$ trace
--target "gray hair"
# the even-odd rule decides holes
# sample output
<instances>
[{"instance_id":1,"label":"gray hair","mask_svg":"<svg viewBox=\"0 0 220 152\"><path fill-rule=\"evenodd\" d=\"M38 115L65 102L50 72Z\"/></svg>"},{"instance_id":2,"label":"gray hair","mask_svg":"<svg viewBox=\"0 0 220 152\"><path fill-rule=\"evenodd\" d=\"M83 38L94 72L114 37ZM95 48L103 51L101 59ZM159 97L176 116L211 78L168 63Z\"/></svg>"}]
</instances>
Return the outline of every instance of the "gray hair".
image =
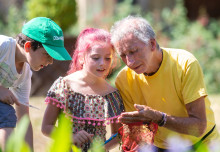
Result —
<instances>
[{"instance_id":1,"label":"gray hair","mask_svg":"<svg viewBox=\"0 0 220 152\"><path fill-rule=\"evenodd\" d=\"M129 34L132 34L140 40L147 44L148 44L149 40L151 39L155 39L156 37L155 33L153 29L149 23L148 22L148 21L141 17L137 16L129 16L125 18L116 22L112 27L110 32L111 34L111 41L113 45L117 42L119 41Z\"/></svg>"}]
</instances>

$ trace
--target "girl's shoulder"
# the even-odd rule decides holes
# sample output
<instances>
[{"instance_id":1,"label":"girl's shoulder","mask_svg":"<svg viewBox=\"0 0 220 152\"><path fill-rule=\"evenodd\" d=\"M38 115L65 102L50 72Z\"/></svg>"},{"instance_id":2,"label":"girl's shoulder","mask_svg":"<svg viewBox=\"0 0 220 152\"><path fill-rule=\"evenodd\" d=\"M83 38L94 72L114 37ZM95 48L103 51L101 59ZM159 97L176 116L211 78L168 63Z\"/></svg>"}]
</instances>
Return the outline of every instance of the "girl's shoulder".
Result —
<instances>
[{"instance_id":1,"label":"girl's shoulder","mask_svg":"<svg viewBox=\"0 0 220 152\"><path fill-rule=\"evenodd\" d=\"M50 88L48 92L56 92L60 90L62 90L66 88L66 84L64 79L65 78L61 76L57 78L54 82Z\"/></svg>"},{"instance_id":2,"label":"girl's shoulder","mask_svg":"<svg viewBox=\"0 0 220 152\"><path fill-rule=\"evenodd\" d=\"M105 81L105 82L108 89L112 91L113 92L119 90L114 86L112 85L114 84L110 84L112 83L108 80Z\"/></svg>"},{"instance_id":3,"label":"girl's shoulder","mask_svg":"<svg viewBox=\"0 0 220 152\"><path fill-rule=\"evenodd\" d=\"M64 77L62 78L66 81L73 81L77 79L79 79L80 75L80 73L78 72L74 72L74 73L67 75Z\"/></svg>"},{"instance_id":4,"label":"girl's shoulder","mask_svg":"<svg viewBox=\"0 0 220 152\"><path fill-rule=\"evenodd\" d=\"M80 72L76 71L78 72L75 72L64 77L63 78L63 79L67 84L72 83L78 84L80 82L81 78L82 77Z\"/></svg>"},{"instance_id":5,"label":"girl's shoulder","mask_svg":"<svg viewBox=\"0 0 220 152\"><path fill-rule=\"evenodd\" d=\"M106 85L108 89L107 88L108 92L105 93L108 94L114 93L118 91L118 89L112 86L108 83L106 84L108 85Z\"/></svg>"}]
</instances>

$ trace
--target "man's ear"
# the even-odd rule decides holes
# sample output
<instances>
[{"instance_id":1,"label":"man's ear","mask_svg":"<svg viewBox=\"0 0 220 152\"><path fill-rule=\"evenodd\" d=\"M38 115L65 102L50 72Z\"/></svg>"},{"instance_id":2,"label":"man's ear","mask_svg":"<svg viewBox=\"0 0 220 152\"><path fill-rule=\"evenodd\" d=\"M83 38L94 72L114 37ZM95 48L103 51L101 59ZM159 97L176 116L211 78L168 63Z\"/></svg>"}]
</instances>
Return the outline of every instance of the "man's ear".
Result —
<instances>
[{"instance_id":1,"label":"man's ear","mask_svg":"<svg viewBox=\"0 0 220 152\"><path fill-rule=\"evenodd\" d=\"M24 48L26 52L30 52L31 47L31 43L32 42L28 41L24 44Z\"/></svg>"},{"instance_id":2,"label":"man's ear","mask_svg":"<svg viewBox=\"0 0 220 152\"><path fill-rule=\"evenodd\" d=\"M150 39L150 42L152 51L155 50L156 50L157 44L156 40L154 39Z\"/></svg>"}]
</instances>

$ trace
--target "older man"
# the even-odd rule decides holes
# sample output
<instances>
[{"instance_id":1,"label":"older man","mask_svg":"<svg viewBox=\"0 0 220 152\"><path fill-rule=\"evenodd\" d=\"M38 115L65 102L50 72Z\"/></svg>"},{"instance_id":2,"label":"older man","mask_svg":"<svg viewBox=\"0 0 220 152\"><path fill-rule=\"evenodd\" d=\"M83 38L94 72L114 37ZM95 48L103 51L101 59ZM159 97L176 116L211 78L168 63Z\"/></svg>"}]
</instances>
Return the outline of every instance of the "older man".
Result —
<instances>
[{"instance_id":1,"label":"older man","mask_svg":"<svg viewBox=\"0 0 220 152\"><path fill-rule=\"evenodd\" d=\"M210 102L205 87L202 70L196 58L190 53L184 50L176 49L161 48L157 42L155 34L152 28L146 20L140 17L128 16L114 24L111 30L112 38L112 43L123 61L127 66L121 70L116 79L116 85L120 92L123 98L126 112L119 117L119 121L123 123L128 123L141 121L146 122L154 122L158 124L159 128L154 140L154 144L159 152L170 148L167 142L168 137L171 135L177 135L192 142L187 146L197 147L201 142L208 143L219 136L215 124L214 115L212 110L210 107Z\"/></svg>"}]
</instances>

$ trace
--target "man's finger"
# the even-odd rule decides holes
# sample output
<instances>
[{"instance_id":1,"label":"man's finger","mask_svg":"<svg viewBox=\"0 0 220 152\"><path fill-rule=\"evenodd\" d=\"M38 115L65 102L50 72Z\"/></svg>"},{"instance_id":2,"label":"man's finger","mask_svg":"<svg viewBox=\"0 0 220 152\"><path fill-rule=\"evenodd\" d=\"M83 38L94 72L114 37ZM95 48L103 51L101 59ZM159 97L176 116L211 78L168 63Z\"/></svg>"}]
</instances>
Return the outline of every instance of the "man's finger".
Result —
<instances>
[{"instance_id":1,"label":"man's finger","mask_svg":"<svg viewBox=\"0 0 220 152\"><path fill-rule=\"evenodd\" d=\"M134 111L132 112L125 112L121 114L121 117L139 117L140 115L139 111Z\"/></svg>"},{"instance_id":2,"label":"man's finger","mask_svg":"<svg viewBox=\"0 0 220 152\"><path fill-rule=\"evenodd\" d=\"M145 105L134 104L134 106L138 111L143 110L145 109Z\"/></svg>"},{"instance_id":3,"label":"man's finger","mask_svg":"<svg viewBox=\"0 0 220 152\"><path fill-rule=\"evenodd\" d=\"M119 120L119 122L125 124L129 124L139 122L141 121L135 120L131 121L133 120Z\"/></svg>"},{"instance_id":4,"label":"man's finger","mask_svg":"<svg viewBox=\"0 0 220 152\"><path fill-rule=\"evenodd\" d=\"M124 117L119 117L118 120L120 123L127 124L134 123L147 122L151 122L151 120L149 119L147 119L143 117L130 117L122 118Z\"/></svg>"},{"instance_id":5,"label":"man's finger","mask_svg":"<svg viewBox=\"0 0 220 152\"><path fill-rule=\"evenodd\" d=\"M119 122L126 123L138 122L142 120L141 118L137 117L133 118L135 117L120 117L118 118Z\"/></svg>"}]
</instances>

